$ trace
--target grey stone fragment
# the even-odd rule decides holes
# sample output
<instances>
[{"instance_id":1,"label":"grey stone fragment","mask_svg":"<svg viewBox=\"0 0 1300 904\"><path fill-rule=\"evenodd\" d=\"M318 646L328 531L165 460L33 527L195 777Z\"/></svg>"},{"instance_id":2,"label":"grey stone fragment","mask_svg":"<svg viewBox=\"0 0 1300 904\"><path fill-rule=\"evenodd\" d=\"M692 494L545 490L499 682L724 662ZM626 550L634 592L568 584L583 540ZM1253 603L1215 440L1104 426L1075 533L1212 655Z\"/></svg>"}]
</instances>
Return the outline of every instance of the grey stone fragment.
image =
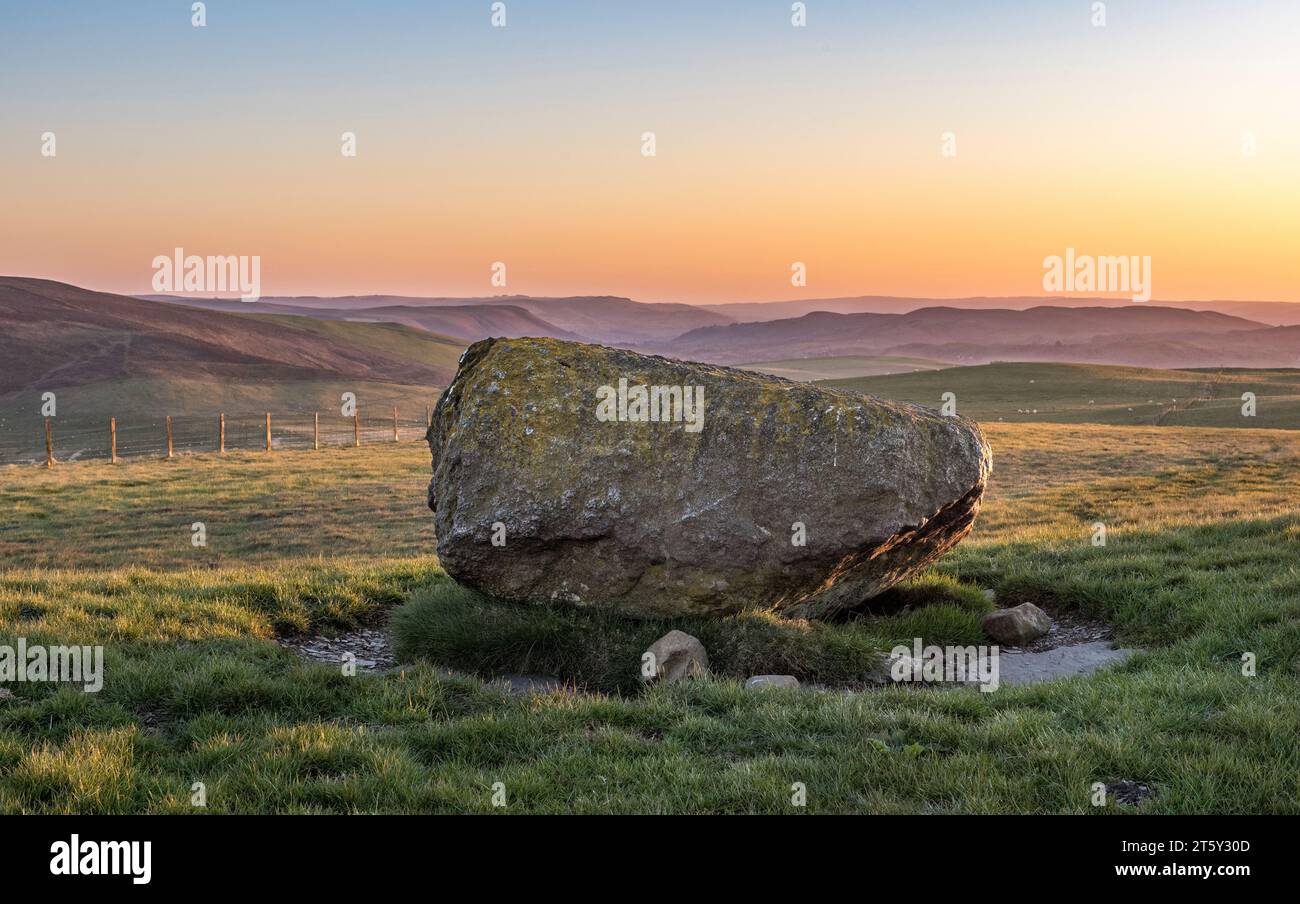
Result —
<instances>
[{"instance_id":1,"label":"grey stone fragment","mask_svg":"<svg viewBox=\"0 0 1300 904\"><path fill-rule=\"evenodd\" d=\"M1022 646L1031 642L1048 633L1052 626L1051 618L1040 608L1031 603L1024 603L1013 608L995 610L983 616L981 626L987 636L1000 644L1015 646Z\"/></svg>"}]
</instances>

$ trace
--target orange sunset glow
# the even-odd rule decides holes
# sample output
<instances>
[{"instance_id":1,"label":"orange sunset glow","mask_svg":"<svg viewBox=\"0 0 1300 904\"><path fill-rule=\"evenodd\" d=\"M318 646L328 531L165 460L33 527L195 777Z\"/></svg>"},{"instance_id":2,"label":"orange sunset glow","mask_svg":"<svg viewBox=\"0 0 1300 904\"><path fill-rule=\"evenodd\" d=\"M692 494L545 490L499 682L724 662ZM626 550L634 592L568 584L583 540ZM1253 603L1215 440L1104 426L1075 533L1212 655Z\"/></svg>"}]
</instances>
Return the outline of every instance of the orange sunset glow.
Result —
<instances>
[{"instance_id":1,"label":"orange sunset glow","mask_svg":"<svg viewBox=\"0 0 1300 904\"><path fill-rule=\"evenodd\" d=\"M2 67L15 90L1 116L7 211L0 225L0 269L124 292L147 292L152 258L180 246L193 253L261 255L266 294L619 294L647 301L715 302L870 294L950 296L1042 294L1042 259L1064 251L1151 256L1155 298L1295 300L1300 282L1296 118L1278 114L1293 105L1299 70L1283 28L1237 42L1251 15L1151 4L1121 29L1085 29L1053 12L997 3L935 23L900 14L881 18L839 3L822 10L804 34L772 24L748 36L747 52L722 51L690 71L682 63L715 49L721 14L693 8L668 27L629 11L516 20L505 36L458 19L415 21L409 37L385 36L384 61L328 53L347 37L347 16L325 12L304 22L235 9L222 24L163 43L159 55L188 61L169 88L147 87L140 74L152 47L149 29L98 11L84 27L114 30L116 68L98 73L92 93L80 93L72 73L89 71L108 54L69 34L17 23ZM1011 66L996 35L1010 31L1023 43ZM57 159L35 153L44 130L58 135ZM505 290L488 282L495 261L509 267ZM1267 8L1268 15L1300 25L1296 8ZM356 157L339 154L344 131L356 134ZM807 285L791 285L793 263L806 264ZM644 133L655 134L655 156L642 154ZM545 30L546 45L525 37L530 26Z\"/></svg>"}]
</instances>

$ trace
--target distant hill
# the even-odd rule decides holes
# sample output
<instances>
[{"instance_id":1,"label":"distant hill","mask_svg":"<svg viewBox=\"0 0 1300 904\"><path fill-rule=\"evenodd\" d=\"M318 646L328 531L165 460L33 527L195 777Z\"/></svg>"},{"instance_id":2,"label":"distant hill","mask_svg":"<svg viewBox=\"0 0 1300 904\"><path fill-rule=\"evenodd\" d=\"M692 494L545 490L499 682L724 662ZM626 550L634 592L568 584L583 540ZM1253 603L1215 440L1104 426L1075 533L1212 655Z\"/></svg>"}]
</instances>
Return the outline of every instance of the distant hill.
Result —
<instances>
[{"instance_id":1,"label":"distant hill","mask_svg":"<svg viewBox=\"0 0 1300 904\"><path fill-rule=\"evenodd\" d=\"M543 336L625 347L674 357L723 363L776 362L807 358L919 358L958 364L976 364L1002 360L1083 362L1165 368L1224 366L1296 366L1300 358L1294 335L1279 328L1269 334L1255 333L1278 325L1300 327L1300 304L1253 302L1205 303L1261 313L1262 320L1216 310L1197 310L1192 302L1169 305L1090 299L974 298L916 308L924 299L876 297L704 306L642 303L618 296L449 298L376 295L336 297L293 296L267 297L252 305L230 300L172 297L169 303L233 311L299 314L322 320L375 321L397 323L460 338L467 343L489 336ZM885 312L858 312L863 306Z\"/></svg>"},{"instance_id":2,"label":"distant hill","mask_svg":"<svg viewBox=\"0 0 1300 904\"><path fill-rule=\"evenodd\" d=\"M484 304L437 306L400 305L358 308L318 307L265 301L247 302L231 299L162 297L155 298L186 306L242 314L277 314L326 320L399 324L463 340L465 344L487 337L535 336L577 340L582 337L547 322L521 307L502 304Z\"/></svg>"},{"instance_id":3,"label":"distant hill","mask_svg":"<svg viewBox=\"0 0 1300 904\"><path fill-rule=\"evenodd\" d=\"M16 392L156 376L256 383L344 377L353 380L428 386L443 385L451 378L464 342L404 327L378 324L347 324L345 329L325 330L303 318L262 316L201 309L91 291L52 281L0 276L0 397Z\"/></svg>"},{"instance_id":4,"label":"distant hill","mask_svg":"<svg viewBox=\"0 0 1300 904\"><path fill-rule=\"evenodd\" d=\"M347 319L357 322L391 322L475 341L488 337L513 336L549 337L576 341L582 339L577 334L554 325L521 307L513 305L465 305L461 306L431 307L399 306L374 308L348 314Z\"/></svg>"},{"instance_id":5,"label":"distant hill","mask_svg":"<svg viewBox=\"0 0 1300 904\"><path fill-rule=\"evenodd\" d=\"M621 346L687 359L725 363L767 362L797 371L799 358L900 358L973 365L998 361L1071 362L1163 368L1300 366L1300 325L1282 327L1220 312L1147 304L1040 305L1024 309L937 306L901 313L812 313L786 319L738 322L705 308L678 304L644 304L617 296L450 298L408 298L382 295L342 297L267 297L254 304L222 299L170 298L163 302L97 293L47 281L6 279L0 323L8 326L0 372L12 372L10 385L58 385L59 380L117 379L187 367L186 376L256 380L306 379L334 373L371 381L426 385L446 383L463 346L486 336L536 335ZM753 311L754 305L733 305L737 315Z\"/></svg>"},{"instance_id":6,"label":"distant hill","mask_svg":"<svg viewBox=\"0 0 1300 904\"><path fill-rule=\"evenodd\" d=\"M1107 299L1092 297L1046 297L1036 296L1014 297L920 298L884 296L860 296L767 302L743 302L702 306L708 310L738 322L752 322L796 318L817 311L847 314L860 313L884 313L901 314L932 307L946 307L967 310L1025 310L1037 307L1132 307L1135 303L1128 299ZM1267 325L1280 326L1300 325L1300 303L1221 300L1209 301L1155 300L1142 304L1153 307L1168 307L1199 311L1211 311L1243 318Z\"/></svg>"},{"instance_id":7,"label":"distant hill","mask_svg":"<svg viewBox=\"0 0 1300 904\"><path fill-rule=\"evenodd\" d=\"M731 317L692 305L643 303L616 296L545 297L507 296L468 298L418 297L378 295L333 297L297 296L263 297L258 304L283 313L295 309L314 317L340 317L351 320L393 320L469 339L487 336L550 336L610 345L629 346L667 340L695 328L733 322ZM242 302L175 296L141 296L150 299L191 306L218 307L225 311Z\"/></svg>"},{"instance_id":8,"label":"distant hill","mask_svg":"<svg viewBox=\"0 0 1300 904\"><path fill-rule=\"evenodd\" d=\"M663 346L664 351L680 357L725 363L810 357L865 356L920 357L968 365L1000 361L1059 361L1158 367L1204 367L1227 366L1286 367L1300 365L1300 327L1273 327L1229 315L1132 304L1127 307L1062 308L1045 306L1023 310L965 310L946 307L928 308L906 314L841 314L817 312L799 318L696 329Z\"/></svg>"},{"instance_id":9,"label":"distant hill","mask_svg":"<svg viewBox=\"0 0 1300 904\"><path fill-rule=\"evenodd\" d=\"M743 369L772 375L799 382L804 382L895 374L937 369L949 367L949 363L930 359L916 358L857 356L822 358L801 358L773 361L741 363L737 365Z\"/></svg>"}]
</instances>

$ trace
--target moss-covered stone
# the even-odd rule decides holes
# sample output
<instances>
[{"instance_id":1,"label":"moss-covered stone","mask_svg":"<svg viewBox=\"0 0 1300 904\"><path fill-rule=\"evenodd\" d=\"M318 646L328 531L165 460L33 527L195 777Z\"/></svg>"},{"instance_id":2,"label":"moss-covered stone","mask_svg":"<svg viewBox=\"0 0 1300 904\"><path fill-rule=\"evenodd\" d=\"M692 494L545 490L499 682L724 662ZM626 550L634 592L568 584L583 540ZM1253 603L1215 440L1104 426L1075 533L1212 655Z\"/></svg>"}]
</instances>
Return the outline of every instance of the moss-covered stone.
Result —
<instances>
[{"instance_id":1,"label":"moss-covered stone","mask_svg":"<svg viewBox=\"0 0 1300 904\"><path fill-rule=\"evenodd\" d=\"M818 618L858 604L937 558L970 530L992 464L988 447L974 423L923 408L840 392L729 368L643 356L629 351L543 339L484 340L470 347L436 410L429 436L435 467L429 495L436 517L439 561L460 582L505 599L613 607L632 616L727 613L763 607ZM628 386L687 387L703 396L701 428L695 433L688 419L661 421L601 420L597 406L622 379Z\"/></svg>"}]
</instances>

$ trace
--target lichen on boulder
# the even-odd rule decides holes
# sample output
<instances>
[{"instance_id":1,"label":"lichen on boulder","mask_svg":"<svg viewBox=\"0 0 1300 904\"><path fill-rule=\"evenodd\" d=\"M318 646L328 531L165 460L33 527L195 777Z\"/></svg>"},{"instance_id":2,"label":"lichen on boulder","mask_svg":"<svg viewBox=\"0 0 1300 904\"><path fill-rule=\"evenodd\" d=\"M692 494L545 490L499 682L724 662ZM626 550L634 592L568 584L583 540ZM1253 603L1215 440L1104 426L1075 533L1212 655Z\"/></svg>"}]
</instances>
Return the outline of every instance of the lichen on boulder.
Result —
<instances>
[{"instance_id":1,"label":"lichen on boulder","mask_svg":"<svg viewBox=\"0 0 1300 904\"><path fill-rule=\"evenodd\" d=\"M936 560L970 531L991 469L991 453L976 424L932 410L734 369L550 339L489 339L471 345L438 404L428 434L434 462L429 492L441 565L458 582L505 600L611 607L632 617L667 617L771 609L793 616L821 618L852 608Z\"/></svg>"}]
</instances>

